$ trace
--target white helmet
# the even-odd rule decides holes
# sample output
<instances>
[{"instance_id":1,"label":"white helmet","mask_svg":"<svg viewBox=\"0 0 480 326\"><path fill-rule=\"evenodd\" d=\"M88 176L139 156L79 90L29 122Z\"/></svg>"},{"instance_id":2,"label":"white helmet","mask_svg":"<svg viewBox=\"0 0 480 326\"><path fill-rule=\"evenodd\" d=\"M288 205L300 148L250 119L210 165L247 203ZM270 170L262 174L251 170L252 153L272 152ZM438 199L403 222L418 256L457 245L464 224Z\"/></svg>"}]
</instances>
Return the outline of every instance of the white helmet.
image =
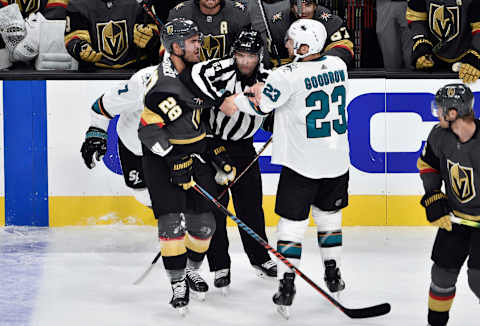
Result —
<instances>
[{"instance_id":1,"label":"white helmet","mask_svg":"<svg viewBox=\"0 0 480 326\"><path fill-rule=\"evenodd\" d=\"M313 19L299 19L292 23L287 32L286 37L293 40L293 47L295 55L295 62L299 59L315 53L320 53L324 47L327 36L326 28L323 24ZM305 54L301 55L296 53L302 44L305 44L309 46L309 51Z\"/></svg>"}]
</instances>

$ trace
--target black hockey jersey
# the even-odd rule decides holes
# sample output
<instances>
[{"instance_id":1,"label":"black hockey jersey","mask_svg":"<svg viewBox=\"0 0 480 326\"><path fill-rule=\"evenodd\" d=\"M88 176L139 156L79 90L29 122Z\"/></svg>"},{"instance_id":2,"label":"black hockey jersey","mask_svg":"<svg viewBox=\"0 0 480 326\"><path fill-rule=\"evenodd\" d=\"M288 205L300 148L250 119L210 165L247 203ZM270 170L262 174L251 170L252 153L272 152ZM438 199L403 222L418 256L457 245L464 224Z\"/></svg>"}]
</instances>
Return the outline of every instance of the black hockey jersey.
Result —
<instances>
[{"instance_id":1,"label":"black hockey jersey","mask_svg":"<svg viewBox=\"0 0 480 326\"><path fill-rule=\"evenodd\" d=\"M203 46L201 52L201 60L203 61L215 58L222 58L230 54L230 49L236 37L243 28L251 24L250 18L247 12L247 7L244 2L227 0L221 2L222 7L219 13L212 16L203 14L197 4L193 0L189 0L179 4L170 11L168 20L171 21L172 19L182 17L190 19L196 22L204 36Z\"/></svg>"},{"instance_id":2,"label":"black hockey jersey","mask_svg":"<svg viewBox=\"0 0 480 326\"><path fill-rule=\"evenodd\" d=\"M443 61L450 63L458 61L472 48L480 53L480 1L476 0L410 0L408 3L406 17L412 30L415 44L415 36L423 35L434 45L434 54Z\"/></svg>"},{"instance_id":3,"label":"black hockey jersey","mask_svg":"<svg viewBox=\"0 0 480 326\"><path fill-rule=\"evenodd\" d=\"M205 102L204 99L194 95L177 77L178 73L175 69L167 52L161 63L150 79L147 85L147 90L144 101L145 107L141 115L139 133L139 137L143 144L148 147L151 151L162 156L166 154L171 146L191 144L198 142L205 138L207 129L206 124L200 119L202 111L206 103L212 106L212 102Z\"/></svg>"},{"instance_id":4,"label":"black hockey jersey","mask_svg":"<svg viewBox=\"0 0 480 326\"><path fill-rule=\"evenodd\" d=\"M66 10L69 0L0 0L0 8L7 6L10 4L17 3L22 14L24 18L28 17L31 13L35 13L39 12L47 19L56 19L61 20L65 19Z\"/></svg>"},{"instance_id":5,"label":"black hockey jersey","mask_svg":"<svg viewBox=\"0 0 480 326\"><path fill-rule=\"evenodd\" d=\"M343 21L340 17L333 15L329 9L318 5L315 11L313 19L317 20L325 26L327 33L327 40L323 51L325 54L340 57L348 66L353 60L353 43ZM279 2L270 3L262 2L265 12L266 19L271 31L272 41L275 45L282 63L289 62L288 57L288 52L285 46L285 36L290 26L296 19L291 12L290 0L277 1ZM262 19L261 15L255 15L252 24L254 28L260 31L265 31L265 24ZM270 54L276 65L278 65L274 53Z\"/></svg>"},{"instance_id":6,"label":"black hockey jersey","mask_svg":"<svg viewBox=\"0 0 480 326\"><path fill-rule=\"evenodd\" d=\"M475 119L476 127L476 131L471 139L465 143L461 143L457 137L450 129L442 128L437 124L430 133L426 144L419 159L417 164L420 174L428 174L432 177L438 175L438 185L441 186L441 182L444 182L449 205L455 215L467 219L480 221L480 154L478 150L480 146L480 121ZM429 190L440 190L438 189L426 189Z\"/></svg>"},{"instance_id":7,"label":"black hockey jersey","mask_svg":"<svg viewBox=\"0 0 480 326\"><path fill-rule=\"evenodd\" d=\"M145 60L147 57L146 53L135 46L133 39L133 29L135 23L144 23L146 14L136 1L128 0L116 0L112 1L96 0L70 0L67 10L65 37L65 44L69 53L73 56L74 40L79 39L88 41L94 50L103 54L102 59L94 65L98 67L118 69L131 66L139 60ZM80 62L80 68L90 65L85 63Z\"/></svg>"}]
</instances>

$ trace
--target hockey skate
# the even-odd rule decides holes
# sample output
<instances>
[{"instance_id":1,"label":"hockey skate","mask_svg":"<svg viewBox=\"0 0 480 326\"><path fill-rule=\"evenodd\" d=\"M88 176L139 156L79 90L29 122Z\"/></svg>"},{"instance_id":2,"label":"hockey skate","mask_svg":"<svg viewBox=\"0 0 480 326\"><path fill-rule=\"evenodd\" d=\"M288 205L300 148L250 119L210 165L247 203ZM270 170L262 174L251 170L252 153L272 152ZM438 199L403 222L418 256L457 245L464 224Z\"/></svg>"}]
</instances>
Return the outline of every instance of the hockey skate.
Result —
<instances>
[{"instance_id":1,"label":"hockey skate","mask_svg":"<svg viewBox=\"0 0 480 326\"><path fill-rule=\"evenodd\" d=\"M280 280L279 286L279 290L275 293L273 297L273 301L277 306L277 312L284 318L288 320L290 316L289 306L291 306L296 293L295 284L294 286L295 273L285 273L284 278Z\"/></svg>"},{"instance_id":2,"label":"hockey skate","mask_svg":"<svg viewBox=\"0 0 480 326\"><path fill-rule=\"evenodd\" d=\"M340 292L345 289L345 284L341 277L340 271L336 264L335 260L327 260L324 262L325 268L325 272L324 281L330 292L336 296L336 300L340 298Z\"/></svg>"},{"instance_id":3,"label":"hockey skate","mask_svg":"<svg viewBox=\"0 0 480 326\"><path fill-rule=\"evenodd\" d=\"M230 268L227 268L216 271L215 272L214 286L221 289L222 293L224 296L228 295L229 291L230 281L231 283L230 272Z\"/></svg>"},{"instance_id":4,"label":"hockey skate","mask_svg":"<svg viewBox=\"0 0 480 326\"><path fill-rule=\"evenodd\" d=\"M174 309L175 309L184 317L188 313L189 293L189 288L186 280L184 278L183 280L171 283L173 295L170 303Z\"/></svg>"},{"instance_id":5,"label":"hockey skate","mask_svg":"<svg viewBox=\"0 0 480 326\"><path fill-rule=\"evenodd\" d=\"M188 285L189 288L191 292L194 297L201 301L205 300L206 293L208 290L208 285L201 275L200 275L198 270L186 268L186 278Z\"/></svg>"},{"instance_id":6,"label":"hockey skate","mask_svg":"<svg viewBox=\"0 0 480 326\"><path fill-rule=\"evenodd\" d=\"M276 277L277 275L277 264L271 259L267 261L260 265L252 265L256 270L257 275L262 278L266 276L271 277Z\"/></svg>"}]
</instances>

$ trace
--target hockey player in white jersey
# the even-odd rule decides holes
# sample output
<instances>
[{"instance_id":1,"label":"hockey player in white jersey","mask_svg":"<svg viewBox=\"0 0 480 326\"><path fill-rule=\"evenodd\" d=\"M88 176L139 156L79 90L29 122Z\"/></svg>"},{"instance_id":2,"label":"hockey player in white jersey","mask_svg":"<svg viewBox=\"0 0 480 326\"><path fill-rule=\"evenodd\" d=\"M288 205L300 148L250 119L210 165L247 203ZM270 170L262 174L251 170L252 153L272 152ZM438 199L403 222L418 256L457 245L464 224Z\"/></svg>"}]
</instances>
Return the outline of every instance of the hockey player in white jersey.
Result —
<instances>
[{"instance_id":1,"label":"hockey player in white jersey","mask_svg":"<svg viewBox=\"0 0 480 326\"><path fill-rule=\"evenodd\" d=\"M348 81L347 67L340 58L321 54L327 36L324 26L315 20L299 19L291 25L286 36L286 46L290 55L294 57L294 62L281 67L271 73L264 84L256 84L249 90L257 95L253 104L244 94L233 95L224 102L221 108L224 113L231 114L238 110L250 114L265 115L275 109L273 140L272 162L283 166L278 187L275 211L280 217L277 233L277 250L295 265L299 265L302 249L302 242L307 225L310 208L318 230L318 241L325 268L324 278L327 286L333 294L345 289L345 284L340 275L339 264L342 243L341 210L348 205L349 155L349 147L347 135L346 92ZM279 312L285 317L289 316L288 306L292 304L296 292L294 282L295 275L285 264L278 264L279 291L272 298Z\"/></svg>"},{"instance_id":2,"label":"hockey player in white jersey","mask_svg":"<svg viewBox=\"0 0 480 326\"><path fill-rule=\"evenodd\" d=\"M152 74L155 70L157 66L152 66L143 69L134 74L128 81L120 83L107 91L94 102L91 108L91 124L86 133L86 137L81 149L82 157L87 167L91 170L95 165L95 161L101 161L107 150L107 130L109 123L116 115L120 115L117 123L118 145L118 151L121 163L125 183L132 191L137 201L146 206L151 207L151 202L150 197L144 181L142 163L142 148L141 143L138 137L138 126L141 114L144 108L143 99L147 82Z\"/></svg>"}]
</instances>

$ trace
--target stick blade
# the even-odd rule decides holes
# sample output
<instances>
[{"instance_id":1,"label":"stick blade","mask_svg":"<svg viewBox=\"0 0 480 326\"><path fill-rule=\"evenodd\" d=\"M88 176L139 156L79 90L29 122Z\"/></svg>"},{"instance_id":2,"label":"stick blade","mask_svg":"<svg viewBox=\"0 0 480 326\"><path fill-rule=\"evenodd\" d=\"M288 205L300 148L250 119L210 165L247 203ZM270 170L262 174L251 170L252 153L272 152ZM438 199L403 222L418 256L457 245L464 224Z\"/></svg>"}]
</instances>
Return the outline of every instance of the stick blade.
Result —
<instances>
[{"instance_id":1,"label":"stick blade","mask_svg":"<svg viewBox=\"0 0 480 326\"><path fill-rule=\"evenodd\" d=\"M391 311L391 307L389 303L385 303L373 306L364 308L354 309L343 308L344 313L349 317L353 319L369 318L381 316L387 314Z\"/></svg>"}]
</instances>

